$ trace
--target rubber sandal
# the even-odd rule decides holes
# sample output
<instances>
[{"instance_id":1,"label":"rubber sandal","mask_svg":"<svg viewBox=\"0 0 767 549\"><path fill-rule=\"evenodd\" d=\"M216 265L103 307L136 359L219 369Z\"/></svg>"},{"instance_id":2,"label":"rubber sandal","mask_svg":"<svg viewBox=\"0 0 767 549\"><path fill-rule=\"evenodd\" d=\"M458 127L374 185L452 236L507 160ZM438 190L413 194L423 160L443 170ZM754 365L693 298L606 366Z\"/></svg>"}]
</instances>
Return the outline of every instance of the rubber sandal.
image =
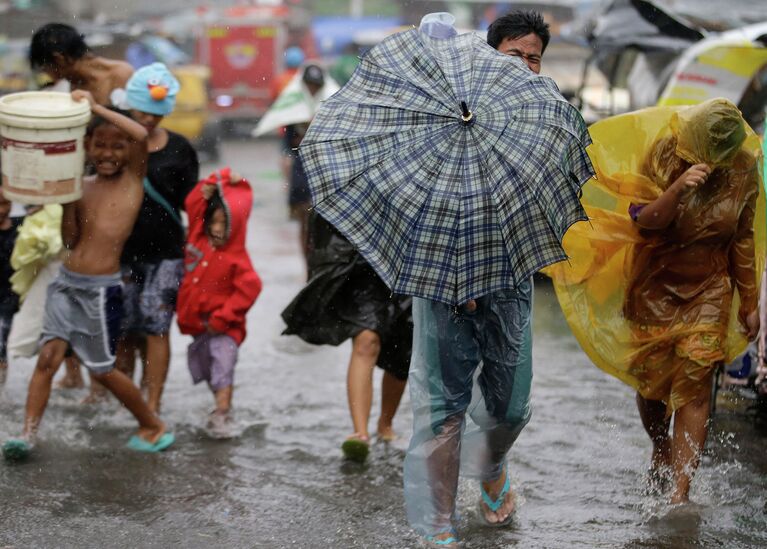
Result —
<instances>
[{"instance_id":1,"label":"rubber sandal","mask_svg":"<svg viewBox=\"0 0 767 549\"><path fill-rule=\"evenodd\" d=\"M443 548L458 547L459 541L454 529L451 529L445 532L433 535L428 535L423 537L423 543L426 547L435 548ZM435 537L445 533L450 533L449 537L442 539L437 539Z\"/></svg>"},{"instance_id":2,"label":"rubber sandal","mask_svg":"<svg viewBox=\"0 0 767 549\"><path fill-rule=\"evenodd\" d=\"M3 457L8 461L23 461L29 457L32 447L29 442L23 439L8 439L3 445L2 449Z\"/></svg>"},{"instance_id":3,"label":"rubber sandal","mask_svg":"<svg viewBox=\"0 0 767 549\"><path fill-rule=\"evenodd\" d=\"M158 438L158 439L155 443L151 443L142 438L137 435L133 435L129 440L127 444L128 448L136 451L148 453L157 453L166 449L175 442L174 434L166 432Z\"/></svg>"},{"instance_id":4,"label":"rubber sandal","mask_svg":"<svg viewBox=\"0 0 767 549\"><path fill-rule=\"evenodd\" d=\"M487 526L494 527L500 527L508 525L513 520L514 510L501 522L489 522L486 518L483 503L492 512L497 512L503 504L511 488L510 480L510 476L506 470L506 478L503 487L496 500L492 500L483 487L480 481L480 486L481 498L479 502L479 508L481 521Z\"/></svg>"},{"instance_id":5,"label":"rubber sandal","mask_svg":"<svg viewBox=\"0 0 767 549\"><path fill-rule=\"evenodd\" d=\"M370 446L368 441L360 438L353 437L346 440L342 443L341 448L345 458L351 461L360 463L364 463L370 451Z\"/></svg>"}]
</instances>

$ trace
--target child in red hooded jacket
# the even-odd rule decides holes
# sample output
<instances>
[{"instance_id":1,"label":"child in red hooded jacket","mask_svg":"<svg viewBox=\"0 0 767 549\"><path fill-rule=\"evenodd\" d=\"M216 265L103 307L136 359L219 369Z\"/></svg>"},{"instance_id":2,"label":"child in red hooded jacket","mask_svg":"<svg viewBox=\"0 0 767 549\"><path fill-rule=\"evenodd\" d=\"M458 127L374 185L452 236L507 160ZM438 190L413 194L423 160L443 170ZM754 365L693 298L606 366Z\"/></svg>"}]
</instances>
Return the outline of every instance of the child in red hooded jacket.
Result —
<instances>
[{"instance_id":1,"label":"child in red hooded jacket","mask_svg":"<svg viewBox=\"0 0 767 549\"><path fill-rule=\"evenodd\" d=\"M185 275L179 290L177 305L178 324L182 333L195 336L188 349L188 364L194 383L207 381L215 396L216 408L209 417L208 428L213 437L224 438L231 436L232 417L231 410L234 370L239 346L246 336L246 313L254 303L262 288L261 280L251 264L245 245L247 221L252 205L252 192L248 182L224 168L203 179L188 195L184 204L189 217L189 233L187 239L185 259Z\"/></svg>"}]
</instances>

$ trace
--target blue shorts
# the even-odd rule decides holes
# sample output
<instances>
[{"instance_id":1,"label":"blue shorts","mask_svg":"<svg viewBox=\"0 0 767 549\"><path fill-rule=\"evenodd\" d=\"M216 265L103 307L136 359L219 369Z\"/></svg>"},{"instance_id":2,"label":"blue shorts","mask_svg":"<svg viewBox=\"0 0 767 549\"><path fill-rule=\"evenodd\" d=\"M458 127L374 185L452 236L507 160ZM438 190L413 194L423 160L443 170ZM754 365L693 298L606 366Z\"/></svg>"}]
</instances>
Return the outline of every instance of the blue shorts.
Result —
<instances>
[{"instance_id":1,"label":"blue shorts","mask_svg":"<svg viewBox=\"0 0 767 549\"><path fill-rule=\"evenodd\" d=\"M183 259L171 259L153 263L137 263L123 268L124 295L123 300L124 314L121 329L123 334L165 335L169 332L176 305L177 294L184 272Z\"/></svg>"},{"instance_id":2,"label":"blue shorts","mask_svg":"<svg viewBox=\"0 0 767 549\"><path fill-rule=\"evenodd\" d=\"M419 353L414 352L414 365L424 371L424 396L428 395L428 405L431 411L431 424L434 434L438 433L447 417L464 412L470 404L475 371L481 365L477 380L488 414L498 421L524 426L530 418L530 395L532 376L532 339L531 326L532 304L532 281L525 281L515 289L500 290L476 299L477 309L470 312L466 306L455 307L442 303L421 299L413 299L414 315L418 317L416 338L419 342Z\"/></svg>"}]
</instances>

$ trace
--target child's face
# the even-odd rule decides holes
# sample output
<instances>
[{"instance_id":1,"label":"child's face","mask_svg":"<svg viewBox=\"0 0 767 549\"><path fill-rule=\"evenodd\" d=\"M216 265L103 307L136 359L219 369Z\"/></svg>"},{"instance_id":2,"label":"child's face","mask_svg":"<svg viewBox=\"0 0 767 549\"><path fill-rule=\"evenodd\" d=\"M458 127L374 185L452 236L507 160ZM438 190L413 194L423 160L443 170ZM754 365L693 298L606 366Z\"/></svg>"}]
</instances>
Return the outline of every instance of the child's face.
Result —
<instances>
[{"instance_id":1,"label":"child's face","mask_svg":"<svg viewBox=\"0 0 767 549\"><path fill-rule=\"evenodd\" d=\"M133 119L140 124L150 133L160 124L164 117L161 115L157 115L133 109L130 112Z\"/></svg>"},{"instance_id":2,"label":"child's face","mask_svg":"<svg viewBox=\"0 0 767 549\"><path fill-rule=\"evenodd\" d=\"M213 247L218 248L224 246L226 243L226 217L223 209L218 208L214 211L210 219L208 226L208 234L210 243Z\"/></svg>"},{"instance_id":3,"label":"child's face","mask_svg":"<svg viewBox=\"0 0 767 549\"><path fill-rule=\"evenodd\" d=\"M104 177L110 177L120 174L128 162L130 150L130 143L128 137L121 130L110 124L102 124L96 128L87 140L87 154L94 166L97 174Z\"/></svg>"}]
</instances>

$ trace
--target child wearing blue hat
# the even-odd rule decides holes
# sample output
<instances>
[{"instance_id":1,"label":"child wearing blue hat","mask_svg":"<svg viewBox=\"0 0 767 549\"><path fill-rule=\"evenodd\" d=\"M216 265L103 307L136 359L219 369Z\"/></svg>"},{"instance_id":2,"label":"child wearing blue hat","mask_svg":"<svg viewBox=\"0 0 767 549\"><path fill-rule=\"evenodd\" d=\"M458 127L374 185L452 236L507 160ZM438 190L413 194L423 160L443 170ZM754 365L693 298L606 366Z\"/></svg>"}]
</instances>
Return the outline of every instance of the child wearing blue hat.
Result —
<instances>
[{"instance_id":1,"label":"child wearing blue hat","mask_svg":"<svg viewBox=\"0 0 767 549\"><path fill-rule=\"evenodd\" d=\"M129 375L133 375L136 350L145 344L143 384L150 409L158 414L170 358L169 332L183 271L185 234L180 215L186 196L198 181L199 162L195 151L187 139L178 134L160 127L161 119L173 111L180 84L163 63L154 63L136 71L127 83L124 100L133 118L148 131L148 161L142 207L131 235L126 244L121 259L124 281L124 316L116 366Z\"/></svg>"}]
</instances>

